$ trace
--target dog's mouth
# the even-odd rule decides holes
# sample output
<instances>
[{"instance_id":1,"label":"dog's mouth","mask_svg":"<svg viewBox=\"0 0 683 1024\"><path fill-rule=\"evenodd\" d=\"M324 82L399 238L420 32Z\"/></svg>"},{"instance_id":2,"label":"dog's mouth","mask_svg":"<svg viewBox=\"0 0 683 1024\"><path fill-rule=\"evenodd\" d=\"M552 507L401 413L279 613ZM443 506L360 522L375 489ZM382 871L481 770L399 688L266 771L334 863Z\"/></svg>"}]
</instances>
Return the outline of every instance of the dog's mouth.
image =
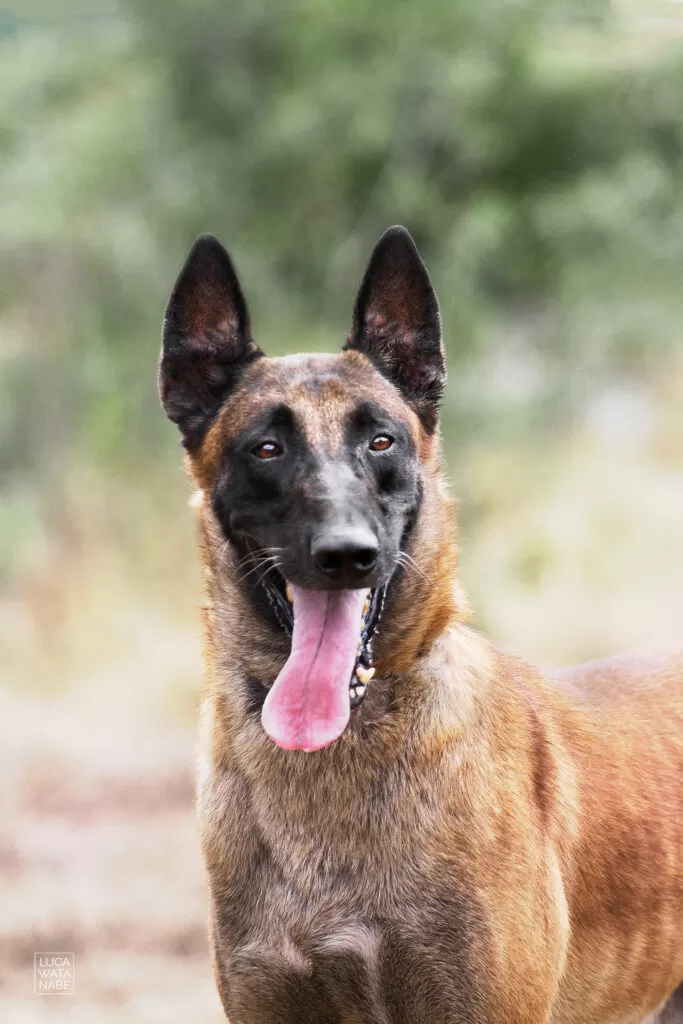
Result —
<instances>
[{"instance_id":1,"label":"dog's mouth","mask_svg":"<svg viewBox=\"0 0 683 1024\"><path fill-rule=\"evenodd\" d=\"M372 665L372 644L383 610L386 588L347 590L312 590L289 584L278 574L271 574L261 584L277 622L291 638L291 651L286 663L268 693L262 709L262 723L269 736L282 748L312 751L327 745L339 737L348 724L351 711L362 704L375 671Z\"/></svg>"}]
</instances>

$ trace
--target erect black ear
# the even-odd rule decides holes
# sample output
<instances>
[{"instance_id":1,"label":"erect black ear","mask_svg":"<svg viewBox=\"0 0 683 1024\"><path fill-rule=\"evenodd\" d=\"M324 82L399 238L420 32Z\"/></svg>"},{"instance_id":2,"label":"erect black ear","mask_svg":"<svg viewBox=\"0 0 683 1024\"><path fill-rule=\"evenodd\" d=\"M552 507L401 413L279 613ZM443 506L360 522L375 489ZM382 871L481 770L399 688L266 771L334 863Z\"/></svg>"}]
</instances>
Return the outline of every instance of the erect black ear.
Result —
<instances>
[{"instance_id":1,"label":"erect black ear","mask_svg":"<svg viewBox=\"0 0 683 1024\"><path fill-rule=\"evenodd\" d=\"M418 414L426 430L431 433L436 427L439 403L446 381L445 355L441 339L441 328L438 302L426 270L411 236L405 228L397 226L389 229L382 235L373 252L356 300L351 334L345 348L358 350L370 358L377 368L397 386Z\"/></svg>"},{"instance_id":2,"label":"erect black ear","mask_svg":"<svg viewBox=\"0 0 683 1024\"><path fill-rule=\"evenodd\" d=\"M174 287L164 317L158 391L166 413L180 428L185 446L190 449L196 446L245 367L262 353L251 339L248 312L235 270L227 252L217 239L210 235L201 235L195 241Z\"/></svg>"}]
</instances>

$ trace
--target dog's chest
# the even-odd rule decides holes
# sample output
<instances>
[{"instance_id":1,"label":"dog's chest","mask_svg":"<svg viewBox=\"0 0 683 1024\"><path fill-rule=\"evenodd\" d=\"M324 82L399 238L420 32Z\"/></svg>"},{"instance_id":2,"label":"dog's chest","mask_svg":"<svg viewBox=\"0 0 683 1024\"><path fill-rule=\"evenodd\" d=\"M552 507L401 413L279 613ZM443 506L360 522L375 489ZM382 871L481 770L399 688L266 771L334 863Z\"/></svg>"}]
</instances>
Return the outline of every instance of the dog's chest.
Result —
<instances>
[{"instance_id":1,"label":"dog's chest","mask_svg":"<svg viewBox=\"0 0 683 1024\"><path fill-rule=\"evenodd\" d=\"M478 1021L483 995L474 964L484 938L484 927L473 895L456 879L444 880L430 854L431 810L411 811L389 791L358 789L355 801L340 800L320 787L306 800L272 799L272 791L256 784L249 793L250 852L241 863L239 882L216 905L217 947L223 952L220 969L227 982L231 1024L410 1024Z\"/></svg>"}]
</instances>

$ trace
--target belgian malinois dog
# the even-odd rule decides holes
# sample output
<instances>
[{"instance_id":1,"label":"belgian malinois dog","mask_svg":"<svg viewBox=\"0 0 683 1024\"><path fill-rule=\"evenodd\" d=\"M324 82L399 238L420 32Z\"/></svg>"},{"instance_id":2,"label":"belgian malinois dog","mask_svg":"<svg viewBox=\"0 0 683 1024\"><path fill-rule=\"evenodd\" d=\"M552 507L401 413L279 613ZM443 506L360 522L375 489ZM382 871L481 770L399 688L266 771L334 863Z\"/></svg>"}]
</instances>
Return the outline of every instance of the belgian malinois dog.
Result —
<instances>
[{"instance_id":1,"label":"belgian malinois dog","mask_svg":"<svg viewBox=\"0 0 683 1024\"><path fill-rule=\"evenodd\" d=\"M410 234L393 227L378 241L359 290L350 334L341 354L267 358L252 339L247 308L231 259L215 237L203 236L195 242L171 296L164 323L159 387L164 409L181 431L196 498L206 591L205 616L207 676L198 803L201 834L211 893L211 944L220 998L232 1024L636 1024L646 1019L683 1020L683 901L683 654L610 660L548 675L497 650L467 625L467 609L458 586L452 507L442 476L437 412L446 377L438 302Z\"/></svg>"}]
</instances>

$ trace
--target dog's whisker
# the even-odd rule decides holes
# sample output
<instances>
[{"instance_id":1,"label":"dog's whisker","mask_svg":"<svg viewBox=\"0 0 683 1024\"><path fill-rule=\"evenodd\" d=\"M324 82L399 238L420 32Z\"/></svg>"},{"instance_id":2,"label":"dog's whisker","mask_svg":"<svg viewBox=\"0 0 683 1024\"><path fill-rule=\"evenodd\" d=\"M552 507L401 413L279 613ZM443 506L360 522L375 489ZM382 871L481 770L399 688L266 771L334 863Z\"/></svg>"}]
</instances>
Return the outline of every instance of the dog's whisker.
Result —
<instances>
[{"instance_id":1,"label":"dog's whisker","mask_svg":"<svg viewBox=\"0 0 683 1024\"><path fill-rule=\"evenodd\" d=\"M236 567L239 569L241 566L263 556L278 554L282 551L282 547L261 547L248 552L238 560Z\"/></svg>"},{"instance_id":2,"label":"dog's whisker","mask_svg":"<svg viewBox=\"0 0 683 1024\"><path fill-rule=\"evenodd\" d=\"M270 562L269 569L278 567L279 561L279 556L275 555L271 555L260 559L257 564L252 567L249 571L239 576L241 582L245 581L254 573L262 569Z\"/></svg>"},{"instance_id":3,"label":"dog's whisker","mask_svg":"<svg viewBox=\"0 0 683 1024\"><path fill-rule=\"evenodd\" d=\"M268 566L262 574L253 585L252 590L256 588L265 578L268 574L274 570L279 568L279 562L275 562L273 565Z\"/></svg>"},{"instance_id":4,"label":"dog's whisker","mask_svg":"<svg viewBox=\"0 0 683 1024\"><path fill-rule=\"evenodd\" d=\"M429 576L407 552L399 551L397 558L398 563L406 569L415 572L427 582L433 582L432 578Z\"/></svg>"},{"instance_id":5,"label":"dog's whisker","mask_svg":"<svg viewBox=\"0 0 683 1024\"><path fill-rule=\"evenodd\" d=\"M226 540L222 547L219 555L217 567L217 572L222 568L227 550L229 546L229 542L230 541Z\"/></svg>"}]
</instances>

